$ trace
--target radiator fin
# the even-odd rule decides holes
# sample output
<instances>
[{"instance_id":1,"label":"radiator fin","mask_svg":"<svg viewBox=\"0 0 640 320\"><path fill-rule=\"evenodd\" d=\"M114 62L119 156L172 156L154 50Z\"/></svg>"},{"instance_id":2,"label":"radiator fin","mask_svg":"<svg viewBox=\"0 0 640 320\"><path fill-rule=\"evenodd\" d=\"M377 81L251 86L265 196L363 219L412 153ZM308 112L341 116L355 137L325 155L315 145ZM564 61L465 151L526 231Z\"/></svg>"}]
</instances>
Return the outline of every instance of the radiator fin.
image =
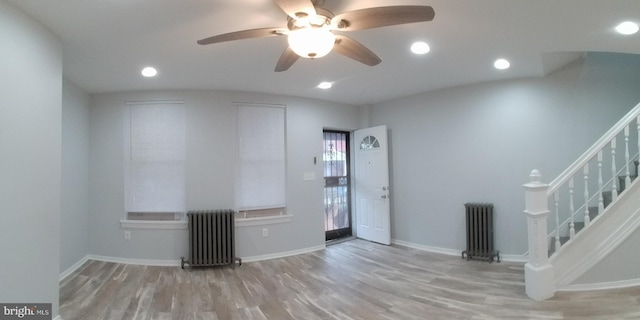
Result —
<instances>
[{"instance_id":1,"label":"radiator fin","mask_svg":"<svg viewBox=\"0 0 640 320\"><path fill-rule=\"evenodd\" d=\"M235 229L234 222L235 212L229 208L224 210L191 211L187 212L189 241L189 250L188 248L189 259L181 258L182 269L186 263L193 267L230 265L234 267L237 260L240 266L243 261L239 258L235 257Z\"/></svg>"},{"instance_id":2,"label":"radiator fin","mask_svg":"<svg viewBox=\"0 0 640 320\"><path fill-rule=\"evenodd\" d=\"M499 251L494 251L494 245L493 208L493 204L481 203L465 203L466 215L466 238L467 249L462 252L462 258L466 256L467 260L472 259L482 259L491 262L496 258L498 263L500 260Z\"/></svg>"}]
</instances>

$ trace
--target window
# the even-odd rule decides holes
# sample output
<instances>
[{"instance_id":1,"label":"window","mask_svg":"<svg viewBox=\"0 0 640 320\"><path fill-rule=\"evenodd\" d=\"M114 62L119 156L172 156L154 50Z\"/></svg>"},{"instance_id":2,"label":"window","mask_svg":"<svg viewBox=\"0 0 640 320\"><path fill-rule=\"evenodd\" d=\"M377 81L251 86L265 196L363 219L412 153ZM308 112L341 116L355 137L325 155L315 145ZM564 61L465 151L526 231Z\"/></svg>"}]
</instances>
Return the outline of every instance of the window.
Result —
<instances>
[{"instance_id":1,"label":"window","mask_svg":"<svg viewBox=\"0 0 640 320\"><path fill-rule=\"evenodd\" d=\"M284 215L284 209L286 205L285 170L285 106L259 105L238 104L237 109L238 133L238 159L236 193L236 203L240 218L247 218L276 215Z\"/></svg>"},{"instance_id":2,"label":"window","mask_svg":"<svg viewBox=\"0 0 640 320\"><path fill-rule=\"evenodd\" d=\"M132 220L173 220L180 219L185 209L185 111L182 101L170 101L168 102L132 102L126 104L125 147L125 209L127 213L126 218Z\"/></svg>"}]
</instances>

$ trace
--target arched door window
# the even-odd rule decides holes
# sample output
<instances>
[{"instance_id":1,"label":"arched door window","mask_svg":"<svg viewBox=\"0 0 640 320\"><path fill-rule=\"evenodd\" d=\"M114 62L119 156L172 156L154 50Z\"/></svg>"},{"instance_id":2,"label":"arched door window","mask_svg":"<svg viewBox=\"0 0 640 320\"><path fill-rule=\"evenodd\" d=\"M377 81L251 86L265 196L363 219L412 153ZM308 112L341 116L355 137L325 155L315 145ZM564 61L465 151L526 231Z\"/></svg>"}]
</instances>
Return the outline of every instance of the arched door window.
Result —
<instances>
[{"instance_id":1,"label":"arched door window","mask_svg":"<svg viewBox=\"0 0 640 320\"><path fill-rule=\"evenodd\" d=\"M360 143L360 149L363 150L372 149L376 149L380 148L380 144L378 140L373 136L366 136Z\"/></svg>"}]
</instances>

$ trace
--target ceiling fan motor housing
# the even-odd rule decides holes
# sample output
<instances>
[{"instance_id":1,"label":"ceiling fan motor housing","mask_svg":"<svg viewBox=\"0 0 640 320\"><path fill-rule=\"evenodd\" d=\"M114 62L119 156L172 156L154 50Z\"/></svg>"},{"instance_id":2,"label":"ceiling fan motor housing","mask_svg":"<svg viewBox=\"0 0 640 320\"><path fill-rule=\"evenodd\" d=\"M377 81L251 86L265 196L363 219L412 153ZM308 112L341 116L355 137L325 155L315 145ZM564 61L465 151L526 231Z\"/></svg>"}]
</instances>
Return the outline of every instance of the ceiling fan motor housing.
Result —
<instances>
[{"instance_id":1,"label":"ceiling fan motor housing","mask_svg":"<svg viewBox=\"0 0 640 320\"><path fill-rule=\"evenodd\" d=\"M288 15L288 22L287 26L290 31L298 30L298 29L310 27L328 27L331 23L331 19L335 16L332 12L323 8L315 7L316 15L312 16L306 13L302 12L296 13L297 18L294 18Z\"/></svg>"},{"instance_id":2,"label":"ceiling fan motor housing","mask_svg":"<svg viewBox=\"0 0 640 320\"><path fill-rule=\"evenodd\" d=\"M305 13L297 13L296 18L288 17L288 28L291 32L288 35L288 41L289 45L294 52L300 56L306 58L318 58L326 55L332 50L335 43L335 35L330 31L331 20L334 16L332 12L322 8L315 8L317 15L309 15Z\"/></svg>"}]
</instances>

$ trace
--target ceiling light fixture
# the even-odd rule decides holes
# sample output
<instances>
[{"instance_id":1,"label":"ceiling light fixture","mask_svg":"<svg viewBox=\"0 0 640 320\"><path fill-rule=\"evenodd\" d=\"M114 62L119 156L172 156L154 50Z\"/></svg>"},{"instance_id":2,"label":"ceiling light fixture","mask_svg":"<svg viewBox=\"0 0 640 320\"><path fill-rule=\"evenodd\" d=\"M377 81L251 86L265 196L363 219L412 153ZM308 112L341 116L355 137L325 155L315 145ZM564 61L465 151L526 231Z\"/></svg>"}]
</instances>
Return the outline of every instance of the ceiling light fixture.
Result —
<instances>
[{"instance_id":1,"label":"ceiling light fixture","mask_svg":"<svg viewBox=\"0 0 640 320\"><path fill-rule=\"evenodd\" d=\"M157 71L155 68L151 67L146 67L142 69L141 74L145 77L153 77L157 75Z\"/></svg>"},{"instance_id":2,"label":"ceiling light fixture","mask_svg":"<svg viewBox=\"0 0 640 320\"><path fill-rule=\"evenodd\" d=\"M618 33L625 35L630 35L634 34L638 32L640 28L636 23L630 21L626 21L619 24L615 29Z\"/></svg>"},{"instance_id":3,"label":"ceiling light fixture","mask_svg":"<svg viewBox=\"0 0 640 320\"><path fill-rule=\"evenodd\" d=\"M508 60L501 58L499 59L497 59L494 63L494 67L497 69L502 70L507 69L510 67L510 63Z\"/></svg>"},{"instance_id":4,"label":"ceiling light fixture","mask_svg":"<svg viewBox=\"0 0 640 320\"><path fill-rule=\"evenodd\" d=\"M428 53L430 50L430 49L429 45L425 42L419 41L421 42L416 42L412 44L410 49L414 54L418 54L420 55Z\"/></svg>"},{"instance_id":5,"label":"ceiling light fixture","mask_svg":"<svg viewBox=\"0 0 640 320\"><path fill-rule=\"evenodd\" d=\"M317 87L321 89L328 89L332 87L332 83L330 82L321 82Z\"/></svg>"},{"instance_id":6,"label":"ceiling light fixture","mask_svg":"<svg viewBox=\"0 0 640 320\"><path fill-rule=\"evenodd\" d=\"M288 42L291 49L300 56L306 58L319 58L325 56L333 49L335 42L335 35L328 29L324 27L307 27L292 31L288 36Z\"/></svg>"}]
</instances>

